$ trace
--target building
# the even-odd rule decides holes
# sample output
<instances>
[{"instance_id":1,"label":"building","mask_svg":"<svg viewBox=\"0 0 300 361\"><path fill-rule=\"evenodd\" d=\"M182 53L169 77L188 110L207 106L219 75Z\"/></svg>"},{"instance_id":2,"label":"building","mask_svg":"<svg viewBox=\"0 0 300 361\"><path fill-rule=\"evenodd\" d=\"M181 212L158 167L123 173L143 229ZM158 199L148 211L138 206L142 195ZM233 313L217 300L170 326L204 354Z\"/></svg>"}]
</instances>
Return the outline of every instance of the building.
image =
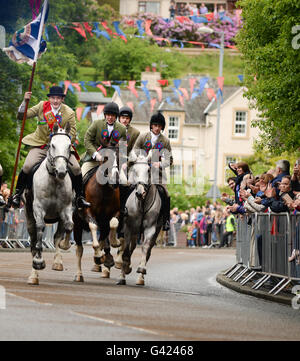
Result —
<instances>
[{"instance_id":1,"label":"building","mask_svg":"<svg viewBox=\"0 0 300 361\"><path fill-rule=\"evenodd\" d=\"M120 15L131 15L139 13L151 13L167 18L169 17L169 12L170 0L120 0ZM223 5L224 9L231 11L235 9L235 4L237 0L212 0L206 1L194 0L190 2L184 1L179 1L175 0L178 7L182 4L191 3L197 4L198 7L200 7L201 3L205 3L209 11L213 11L216 6Z\"/></svg>"},{"instance_id":2,"label":"building","mask_svg":"<svg viewBox=\"0 0 300 361\"><path fill-rule=\"evenodd\" d=\"M175 162L170 176L174 176L176 182L180 183L184 179L193 182L197 181L197 185L200 190L206 179L212 182L214 177L214 172L216 137L217 106L215 100L209 101L205 89L202 95L189 100L185 99L183 105L174 92L171 87L163 89L161 102L157 100L152 112L159 110L165 115L166 123L165 134L170 138ZM247 99L243 97L244 88L235 86L225 86L223 90L223 102L221 106L221 110L217 182L218 186L226 185L226 178L233 173L228 171L227 165L229 161L237 161L253 154L253 144L258 135L258 130L251 127L251 121L257 117L257 111L249 108ZM150 103L141 89L137 87L139 98L136 98L130 90L124 88L121 92L121 97L116 91L112 98L119 106L129 105L133 107L134 113L132 124L142 132L149 131L149 121L152 115ZM148 86L150 99L157 98L157 92L151 86L149 81ZM216 80L209 79L207 86L217 90ZM181 86L187 89L189 88L189 78L183 80ZM199 81L201 76L195 76ZM154 78L158 73L153 73Z\"/></svg>"}]
</instances>

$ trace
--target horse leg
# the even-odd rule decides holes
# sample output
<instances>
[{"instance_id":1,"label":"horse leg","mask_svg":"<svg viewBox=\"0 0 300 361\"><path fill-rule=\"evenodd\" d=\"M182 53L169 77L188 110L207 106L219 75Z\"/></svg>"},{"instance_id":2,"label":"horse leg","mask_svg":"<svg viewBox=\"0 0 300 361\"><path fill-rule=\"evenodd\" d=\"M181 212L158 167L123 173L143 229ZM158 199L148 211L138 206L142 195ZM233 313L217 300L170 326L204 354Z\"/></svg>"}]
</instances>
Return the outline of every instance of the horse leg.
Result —
<instances>
[{"instance_id":1,"label":"horse leg","mask_svg":"<svg viewBox=\"0 0 300 361\"><path fill-rule=\"evenodd\" d=\"M67 250L71 247L70 238L71 233L73 229L72 212L72 207L70 206L66 208L63 214L61 214L61 218L63 222L65 234L65 238L60 241L59 244L59 248L64 249L62 250Z\"/></svg>"},{"instance_id":2,"label":"horse leg","mask_svg":"<svg viewBox=\"0 0 300 361\"><path fill-rule=\"evenodd\" d=\"M116 248L120 246L120 242L117 238L117 230L119 223L118 219L115 217L113 217L110 221L110 227L109 238L109 242L112 247Z\"/></svg>"},{"instance_id":3,"label":"horse leg","mask_svg":"<svg viewBox=\"0 0 300 361\"><path fill-rule=\"evenodd\" d=\"M121 253L121 270L119 278L117 285L125 285L126 283L126 275L131 273L132 269L131 264L131 257L134 250L136 246L138 235L127 235L126 229L125 231L125 238L122 246L123 246ZM125 239L127 239L130 238L130 242L125 242Z\"/></svg>"},{"instance_id":4,"label":"horse leg","mask_svg":"<svg viewBox=\"0 0 300 361\"><path fill-rule=\"evenodd\" d=\"M60 241L62 240L64 233L64 225L61 219L58 223L57 231L56 232L54 236L55 253L54 257L54 261L52 266L52 270L59 271L63 271L63 267L62 256L60 249Z\"/></svg>"},{"instance_id":5,"label":"horse leg","mask_svg":"<svg viewBox=\"0 0 300 361\"><path fill-rule=\"evenodd\" d=\"M125 245L125 240L122 236L120 239L119 237L120 245L117 252L117 256L115 262L115 268L120 269L122 268L122 262L123 264L122 256L124 251Z\"/></svg>"},{"instance_id":6,"label":"horse leg","mask_svg":"<svg viewBox=\"0 0 300 361\"><path fill-rule=\"evenodd\" d=\"M30 236L31 249L32 257L33 258L36 252L36 248L35 246L37 241L37 237L35 221L33 217L33 214L31 214L32 218L27 216L27 226L28 232ZM39 280L38 271L33 268L32 269L32 270L27 282L30 285L39 285Z\"/></svg>"},{"instance_id":7,"label":"horse leg","mask_svg":"<svg viewBox=\"0 0 300 361\"><path fill-rule=\"evenodd\" d=\"M139 285L144 285L145 283L144 279L144 275L146 275L146 265L150 257L152 248L153 248L161 227L157 229L156 225L152 225L151 227L145 229L144 232L144 240L142 246L142 258L138 267L137 272L138 273L140 274L137 280L136 284Z\"/></svg>"},{"instance_id":8,"label":"horse leg","mask_svg":"<svg viewBox=\"0 0 300 361\"><path fill-rule=\"evenodd\" d=\"M109 268L104 265L103 265L101 274L101 278L110 278L110 268Z\"/></svg>"},{"instance_id":9,"label":"horse leg","mask_svg":"<svg viewBox=\"0 0 300 361\"><path fill-rule=\"evenodd\" d=\"M33 253L33 268L37 270L41 270L45 268L46 266L44 259L43 261L42 252L43 250L42 241L45 225L44 219L45 213L43 209L38 205L34 206L34 216L36 221L37 239L35 250Z\"/></svg>"},{"instance_id":10,"label":"horse leg","mask_svg":"<svg viewBox=\"0 0 300 361\"><path fill-rule=\"evenodd\" d=\"M114 261L113 257L110 252L110 247L108 239L108 236L105 240L104 245L104 254L105 252L104 259L104 266L110 269L110 268L114 266Z\"/></svg>"},{"instance_id":11,"label":"horse leg","mask_svg":"<svg viewBox=\"0 0 300 361\"><path fill-rule=\"evenodd\" d=\"M98 227L94 219L90 217L89 222L88 224L91 232L92 238L92 246L94 250L94 263L99 266L101 263L101 250L100 245L97 238L97 233Z\"/></svg>"},{"instance_id":12,"label":"horse leg","mask_svg":"<svg viewBox=\"0 0 300 361\"><path fill-rule=\"evenodd\" d=\"M82 239L82 234L83 230L80 218L77 213L74 213L73 217L74 221L74 239L76 243L76 247L77 267L77 273L76 273L74 281L77 282L84 282L84 278L83 277L81 264L83 252Z\"/></svg>"}]
</instances>

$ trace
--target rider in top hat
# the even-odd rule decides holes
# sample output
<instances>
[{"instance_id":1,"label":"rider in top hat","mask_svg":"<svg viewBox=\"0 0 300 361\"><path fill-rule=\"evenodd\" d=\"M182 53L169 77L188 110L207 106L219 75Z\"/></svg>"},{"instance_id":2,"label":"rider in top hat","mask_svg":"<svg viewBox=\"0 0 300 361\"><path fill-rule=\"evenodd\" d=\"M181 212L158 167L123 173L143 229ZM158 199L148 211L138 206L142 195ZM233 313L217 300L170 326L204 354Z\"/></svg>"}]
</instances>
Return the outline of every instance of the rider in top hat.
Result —
<instances>
[{"instance_id":1,"label":"rider in top hat","mask_svg":"<svg viewBox=\"0 0 300 361\"><path fill-rule=\"evenodd\" d=\"M84 143L86 149L86 153L83 159L82 171L83 175L87 174L90 170L98 166L100 161L102 160L101 156L98 152L100 149L108 147L114 147L118 145L120 141L126 142L126 128L120 123L116 121L119 116L119 108L117 104L113 102L106 104L103 111L104 113L104 119L99 119L94 121L90 126L85 134Z\"/></svg>"},{"instance_id":2,"label":"rider in top hat","mask_svg":"<svg viewBox=\"0 0 300 361\"><path fill-rule=\"evenodd\" d=\"M48 95L49 101L42 101L38 104L27 110L27 118L37 117L37 127L34 133L29 134L22 139L22 143L30 147L30 149L18 178L15 193L10 202L14 208L20 207L21 196L27 184L29 174L35 165L44 160L47 155L47 146L50 140L50 136L54 124L58 123L59 127L64 128L68 121L71 127L71 141L74 142L76 138L76 127L75 112L69 107L63 103L65 96L62 87L56 86L52 86ZM82 178L81 169L74 153L76 151L71 152L69 167L71 174L72 183L76 194L76 204L77 208L89 207L91 205L84 198L82 184ZM24 96L24 100L19 108L18 115L18 119L23 119L23 115L25 110L25 100L30 100L32 93L27 91Z\"/></svg>"},{"instance_id":3,"label":"rider in top hat","mask_svg":"<svg viewBox=\"0 0 300 361\"><path fill-rule=\"evenodd\" d=\"M167 177L166 178L165 168L172 165L173 163L172 151L169 139L161 133L165 128L165 119L162 113L158 112L158 113L152 115L150 122L150 131L139 135L139 136L134 146L134 150L137 152L142 149L148 153L151 149L160 153L158 159L155 159L155 152L154 155L154 160L152 157L152 167L159 169L159 179L153 181L163 186L158 188L162 197L163 207L164 230L169 230L170 212L170 198L166 187L166 183ZM161 188L163 188L163 192Z\"/></svg>"}]
</instances>

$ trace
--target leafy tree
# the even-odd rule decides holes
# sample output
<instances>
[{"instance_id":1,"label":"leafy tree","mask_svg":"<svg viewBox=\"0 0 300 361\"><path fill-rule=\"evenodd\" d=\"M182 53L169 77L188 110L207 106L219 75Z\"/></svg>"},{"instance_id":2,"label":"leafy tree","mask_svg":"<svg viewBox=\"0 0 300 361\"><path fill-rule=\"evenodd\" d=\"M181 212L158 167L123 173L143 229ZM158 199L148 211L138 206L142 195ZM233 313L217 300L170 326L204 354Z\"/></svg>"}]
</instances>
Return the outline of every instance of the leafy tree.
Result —
<instances>
[{"instance_id":1,"label":"leafy tree","mask_svg":"<svg viewBox=\"0 0 300 361\"><path fill-rule=\"evenodd\" d=\"M279 154L284 151L296 151L300 145L300 53L299 47L295 42L293 31L293 27L300 24L300 4L298 0L283 0L275 2L271 0L241 0L239 4L243 10L244 25L237 37L238 46L243 55L245 67L245 84L248 89L246 96L259 111L260 115L254 125L258 126L262 132L262 145L268 147L272 152Z\"/></svg>"},{"instance_id":2,"label":"leafy tree","mask_svg":"<svg viewBox=\"0 0 300 361\"><path fill-rule=\"evenodd\" d=\"M96 54L92 60L94 66L96 70L96 77L108 80L135 80L140 79L141 72L144 71L147 66L151 66L152 63L160 64L161 61L169 66L162 69L162 78L169 78L176 77L180 72L182 64L180 61L184 57L180 54L167 52L155 44L152 45L137 38L128 38L127 44L118 38L110 41L101 38L101 55Z\"/></svg>"}]
</instances>

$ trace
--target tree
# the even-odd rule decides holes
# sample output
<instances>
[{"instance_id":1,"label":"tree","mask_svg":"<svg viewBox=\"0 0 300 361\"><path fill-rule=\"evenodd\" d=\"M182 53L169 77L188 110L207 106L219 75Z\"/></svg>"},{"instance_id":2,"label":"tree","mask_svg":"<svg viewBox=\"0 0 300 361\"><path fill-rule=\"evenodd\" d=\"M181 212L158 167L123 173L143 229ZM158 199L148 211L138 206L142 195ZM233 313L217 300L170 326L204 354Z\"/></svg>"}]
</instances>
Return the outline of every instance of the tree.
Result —
<instances>
[{"instance_id":1,"label":"tree","mask_svg":"<svg viewBox=\"0 0 300 361\"><path fill-rule=\"evenodd\" d=\"M238 47L243 55L245 67L245 85L247 89L246 96L260 113L259 119L255 120L254 125L259 127L262 133L261 145L268 147L273 153L278 154L284 151L296 151L300 146L300 57L299 42L295 36L295 32L300 23L300 4L298 0L283 0L275 2L271 0L241 0L239 4L243 10L244 25L237 37Z\"/></svg>"}]
</instances>

